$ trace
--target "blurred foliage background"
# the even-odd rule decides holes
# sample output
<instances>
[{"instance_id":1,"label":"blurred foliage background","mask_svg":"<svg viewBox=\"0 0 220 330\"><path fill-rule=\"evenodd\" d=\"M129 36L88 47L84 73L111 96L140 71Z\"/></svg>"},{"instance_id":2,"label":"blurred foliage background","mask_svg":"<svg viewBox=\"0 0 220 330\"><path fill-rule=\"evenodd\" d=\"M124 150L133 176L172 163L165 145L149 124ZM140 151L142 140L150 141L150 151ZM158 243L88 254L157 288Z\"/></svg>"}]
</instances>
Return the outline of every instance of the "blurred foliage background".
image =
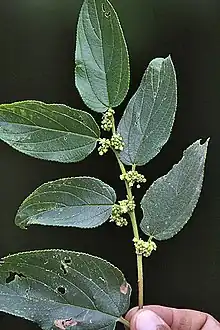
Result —
<instances>
[{"instance_id":1,"label":"blurred foliage background","mask_svg":"<svg viewBox=\"0 0 220 330\"><path fill-rule=\"evenodd\" d=\"M220 43L220 1L214 0L112 0L119 15L129 48L132 80L129 96L116 112L119 119L127 102L136 89L147 64L155 57L163 57L171 54L177 72L178 84L178 109L175 123L171 138L160 154L145 167L141 169L148 179L148 186L158 177L166 173L181 157L183 149L197 139L211 137L203 191L198 205L190 222L181 233L171 240L159 243L157 252L150 259L145 261L145 304L162 304L176 307L197 309L209 312L220 320L219 298L220 294L220 226L219 215L220 159L219 154L220 138L219 129L220 113L219 109ZM86 110L74 86L74 55L76 23L82 0L0 0L0 103L12 102L20 100L35 99L50 102L64 103L73 107ZM97 229L85 231L77 229L39 227L35 226L23 231L15 226L13 220L18 207L25 197L41 184L47 181L67 176L88 175L100 178L117 189L119 198L123 198L125 192L122 183L118 181L119 170L111 154L101 158L95 152L80 164L60 164L34 159L17 152L1 141L0 146L1 159L0 164L0 256L25 250L49 248L62 248L87 252L100 256L112 262L122 270L133 287L132 306L136 305L136 271L131 239L131 228L119 229L112 224L106 224ZM15 328L25 330L38 329L36 325L1 313L0 318L0 328L10 330ZM139 201L146 188L142 188L136 191ZM94 114L98 121L101 116Z\"/></svg>"}]
</instances>

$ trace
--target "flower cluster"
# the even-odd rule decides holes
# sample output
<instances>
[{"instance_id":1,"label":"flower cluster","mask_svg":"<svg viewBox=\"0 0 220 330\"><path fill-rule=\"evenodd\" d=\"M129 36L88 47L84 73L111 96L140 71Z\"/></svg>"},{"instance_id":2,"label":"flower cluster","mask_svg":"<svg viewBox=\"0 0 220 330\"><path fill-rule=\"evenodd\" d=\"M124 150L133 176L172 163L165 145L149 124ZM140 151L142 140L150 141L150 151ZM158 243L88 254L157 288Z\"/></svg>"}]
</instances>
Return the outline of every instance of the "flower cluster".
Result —
<instances>
[{"instance_id":1,"label":"flower cluster","mask_svg":"<svg viewBox=\"0 0 220 330\"><path fill-rule=\"evenodd\" d=\"M112 136L110 141L111 145L112 148L118 151L122 151L124 147L124 144L123 139L120 134L116 133L115 132Z\"/></svg>"},{"instance_id":2,"label":"flower cluster","mask_svg":"<svg viewBox=\"0 0 220 330\"><path fill-rule=\"evenodd\" d=\"M122 213L127 213L133 211L135 209L135 205L134 198L133 196L131 200L130 198L129 200L128 195L126 200L119 201L119 205Z\"/></svg>"},{"instance_id":3,"label":"flower cluster","mask_svg":"<svg viewBox=\"0 0 220 330\"><path fill-rule=\"evenodd\" d=\"M110 140L105 138L101 138L99 139L99 143L98 152L100 156L101 154L101 156L105 154L105 152L106 154L111 144Z\"/></svg>"},{"instance_id":4,"label":"flower cluster","mask_svg":"<svg viewBox=\"0 0 220 330\"><path fill-rule=\"evenodd\" d=\"M135 170L132 170L120 175L120 179L123 180L127 181L129 187L134 187L132 186L136 183L138 183L137 188L141 188L140 187L139 183L145 183L146 181L146 177L145 179L144 175L140 174Z\"/></svg>"},{"instance_id":5,"label":"flower cluster","mask_svg":"<svg viewBox=\"0 0 220 330\"><path fill-rule=\"evenodd\" d=\"M112 118L115 112L114 110L110 108L111 109L107 109L109 110L103 114L101 124L101 128L106 131L110 131L112 129L113 125L113 123Z\"/></svg>"},{"instance_id":6,"label":"flower cluster","mask_svg":"<svg viewBox=\"0 0 220 330\"><path fill-rule=\"evenodd\" d=\"M115 204L114 206L113 204L112 210L112 214L110 218L110 222L115 222L116 225L120 227L125 226L129 223L128 222L126 218L122 217L122 214L121 209L119 205Z\"/></svg>"},{"instance_id":7,"label":"flower cluster","mask_svg":"<svg viewBox=\"0 0 220 330\"><path fill-rule=\"evenodd\" d=\"M116 150L122 151L124 146L124 144L121 136L119 135L121 134L114 133L111 138L111 139L104 138L100 138L99 140L99 144L98 151L101 156L105 154L109 149L111 147Z\"/></svg>"},{"instance_id":8,"label":"flower cluster","mask_svg":"<svg viewBox=\"0 0 220 330\"><path fill-rule=\"evenodd\" d=\"M136 252L136 254L141 254L146 257L149 257L151 255L152 251L155 251L157 247L155 243L155 242L152 241L151 238L146 242L141 239L134 238L133 240Z\"/></svg>"},{"instance_id":9,"label":"flower cluster","mask_svg":"<svg viewBox=\"0 0 220 330\"><path fill-rule=\"evenodd\" d=\"M115 222L116 225L122 227L122 226L126 226L128 223L127 219L122 216L122 215L132 211L135 209L135 203L133 197L132 200L127 197L127 198L128 199L124 200L118 202L120 203L113 205L111 218L110 219L111 222Z\"/></svg>"}]
</instances>

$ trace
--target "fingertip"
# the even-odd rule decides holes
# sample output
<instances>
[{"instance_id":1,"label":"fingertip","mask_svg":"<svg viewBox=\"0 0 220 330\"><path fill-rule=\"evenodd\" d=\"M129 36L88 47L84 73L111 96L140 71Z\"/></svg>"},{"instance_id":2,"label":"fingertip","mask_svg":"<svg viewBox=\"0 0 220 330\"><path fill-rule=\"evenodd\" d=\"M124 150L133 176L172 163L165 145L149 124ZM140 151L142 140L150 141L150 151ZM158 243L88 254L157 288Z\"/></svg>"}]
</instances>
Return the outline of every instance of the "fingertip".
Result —
<instances>
[{"instance_id":1,"label":"fingertip","mask_svg":"<svg viewBox=\"0 0 220 330\"><path fill-rule=\"evenodd\" d=\"M148 306L144 306L141 310L137 307L135 307L129 310L125 317L129 322L130 322L133 317L137 312L145 310L149 310L154 312L155 313L161 318L165 321L164 322L168 324L168 325L172 324L173 320L173 309L168 307L157 305L146 305Z\"/></svg>"},{"instance_id":2,"label":"fingertip","mask_svg":"<svg viewBox=\"0 0 220 330\"><path fill-rule=\"evenodd\" d=\"M134 313L137 313L139 309L137 308L139 307L133 307L133 308L129 310L125 316L125 319L129 321L130 322L132 317L136 314Z\"/></svg>"},{"instance_id":3,"label":"fingertip","mask_svg":"<svg viewBox=\"0 0 220 330\"><path fill-rule=\"evenodd\" d=\"M166 323L154 312L150 310L145 308L137 311L137 308L132 310L131 311L128 316L130 319L130 329L133 330L154 330L158 329L163 330L168 330L170 329Z\"/></svg>"},{"instance_id":4,"label":"fingertip","mask_svg":"<svg viewBox=\"0 0 220 330\"><path fill-rule=\"evenodd\" d=\"M202 312L192 310L172 308L158 305L147 305L142 309L138 309L138 307L132 308L127 314L125 318L130 322L130 326L131 330L145 330L144 328L145 322L147 322L145 315L147 314L140 314L148 311L153 313L166 324L159 325L161 329L178 328L180 324L184 325L189 328L194 329L220 329L220 323L210 315ZM141 323L137 323L137 321L140 317L146 320ZM149 325L146 329L149 330ZM148 312L148 317L150 315ZM165 325L167 326L164 328Z\"/></svg>"}]
</instances>

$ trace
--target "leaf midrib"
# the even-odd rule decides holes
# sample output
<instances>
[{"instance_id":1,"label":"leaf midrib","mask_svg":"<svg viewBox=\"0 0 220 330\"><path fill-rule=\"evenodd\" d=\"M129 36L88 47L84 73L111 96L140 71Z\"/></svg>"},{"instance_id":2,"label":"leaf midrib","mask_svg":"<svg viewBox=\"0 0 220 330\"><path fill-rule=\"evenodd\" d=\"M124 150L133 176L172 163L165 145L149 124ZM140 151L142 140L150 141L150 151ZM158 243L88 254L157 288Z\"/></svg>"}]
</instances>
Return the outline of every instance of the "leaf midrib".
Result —
<instances>
[{"instance_id":1,"label":"leaf midrib","mask_svg":"<svg viewBox=\"0 0 220 330\"><path fill-rule=\"evenodd\" d=\"M58 190L46 191L38 192L37 190L31 194L28 198L29 199L42 195L52 193L50 194L58 193L69 194L73 196L74 199L75 197L75 195L78 199L82 199L84 201L81 197L79 197L72 192L63 190ZM78 186L74 186L73 188L77 188L79 190L83 190L87 192L87 191L95 194L103 199L104 198L107 200L110 200L111 203L113 201L108 197L106 195L104 196L102 192L98 192L98 191L83 187ZM61 185L70 188L72 187L64 184ZM115 197L114 195L112 196L111 194L111 197ZM41 186L39 189L42 188ZM56 188L55 186L54 188Z\"/></svg>"},{"instance_id":2,"label":"leaf midrib","mask_svg":"<svg viewBox=\"0 0 220 330\"><path fill-rule=\"evenodd\" d=\"M45 127L39 126L39 124L36 125L35 123L28 118L28 119L32 124L32 125L20 123L12 122L8 123L7 121L7 124L16 125L20 126L31 127L35 128L35 132L36 132L36 128L39 130L45 130L59 133L60 134L71 134L81 136L85 136L94 139L98 139L91 136L84 134L84 135L77 133L75 133L71 131L62 125L64 129L65 129L64 131L53 128L53 129ZM95 135L97 133L94 131L82 122L77 119L70 117L71 119L77 122L81 125L86 127L87 128ZM20 114L19 114L7 109L7 111L25 120L27 120L27 118L24 117ZM61 124L57 122L53 119L44 115L44 117L49 119L49 120L53 121L57 124L61 125ZM42 115L40 112L39 114L42 116ZM39 112L34 111L37 113ZM15 134L19 134L20 133L17 133ZM0 123L1 125L1 120ZM21 134L25 134L23 133L22 133ZM26 134L28 134L27 132ZM4 131L4 128L3 129Z\"/></svg>"},{"instance_id":3,"label":"leaf midrib","mask_svg":"<svg viewBox=\"0 0 220 330\"><path fill-rule=\"evenodd\" d=\"M140 153L140 149L141 149L143 142L144 139L145 143L148 138L149 140L149 136L153 134L157 128L164 119L170 108L170 105L173 98L173 94L169 104L169 106L167 106L166 112L154 128L146 137L146 133L149 124L152 119L152 114L154 114L155 105L157 98L158 100L158 95L159 87L161 83L161 73L163 65L165 65L163 62L159 73L157 91L155 96L153 96L154 99L151 108L148 118L148 120L146 124L145 129L143 133L139 147L134 158L136 159ZM163 93L166 94L167 94L169 84L167 84L166 92ZM171 75L169 75L169 82L170 84L171 76ZM141 112L143 111L143 107L140 112L140 119L141 117ZM159 108L161 104L160 102L160 104L157 110L157 112ZM150 69L147 69L147 73L148 71ZM152 93L154 95L153 90ZM145 87L146 89L146 84ZM174 92L173 90L173 92L172 95ZM152 88L152 85L151 86Z\"/></svg>"},{"instance_id":4,"label":"leaf midrib","mask_svg":"<svg viewBox=\"0 0 220 330\"><path fill-rule=\"evenodd\" d=\"M89 139L96 140L99 138L83 134L71 132L72 131L60 131L56 129L47 128L39 126L33 126L25 124L11 123L9 124L14 125L29 127L38 127L38 130L44 130L54 132L65 135L74 135L82 137L85 137ZM19 132L15 133L9 133L12 134L29 134L33 132L27 133L29 132L24 133L20 133ZM6 132L6 134L10 134L8 133ZM36 133L36 130L35 131Z\"/></svg>"},{"instance_id":5,"label":"leaf midrib","mask_svg":"<svg viewBox=\"0 0 220 330\"><path fill-rule=\"evenodd\" d=\"M81 110L74 109L62 104L48 104L38 101L24 101L20 103L18 102L11 104L0 106L0 110L7 111L13 113L13 114L26 120L27 118L22 116L22 114L14 112L11 108L12 107L24 110L26 112L30 111L48 119L61 126L66 130L67 128L53 118L50 118L46 113L42 113L32 108L28 108L29 105L33 105L40 107L44 112L49 110L46 108L49 108L52 112L64 117L66 117L72 121L74 121L78 122L83 126L84 126L89 130L93 132L95 132L90 128L92 127L87 126L84 121L80 121L78 118L72 117L68 114L66 113L60 112L55 108L57 107L65 109L68 109L69 111L73 111L73 115L75 110L78 113L83 113L79 115L81 116L85 116L87 121L87 119L91 120L92 123L97 126L97 130L100 130L99 129L93 117L88 113ZM28 118L28 120L36 126L34 122L29 118Z\"/></svg>"}]
</instances>

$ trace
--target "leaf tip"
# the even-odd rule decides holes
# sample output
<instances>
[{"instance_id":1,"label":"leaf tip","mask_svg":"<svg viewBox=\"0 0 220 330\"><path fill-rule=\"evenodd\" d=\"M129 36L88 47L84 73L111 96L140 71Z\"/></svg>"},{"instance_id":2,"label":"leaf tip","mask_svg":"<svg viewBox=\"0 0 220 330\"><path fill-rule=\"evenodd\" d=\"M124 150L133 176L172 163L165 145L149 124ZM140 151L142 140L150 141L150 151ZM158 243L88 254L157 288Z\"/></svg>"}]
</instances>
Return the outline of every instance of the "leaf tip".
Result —
<instances>
[{"instance_id":1,"label":"leaf tip","mask_svg":"<svg viewBox=\"0 0 220 330\"><path fill-rule=\"evenodd\" d=\"M200 145L208 145L210 140L210 137L209 137L205 139L201 139L197 140L200 142Z\"/></svg>"},{"instance_id":2,"label":"leaf tip","mask_svg":"<svg viewBox=\"0 0 220 330\"><path fill-rule=\"evenodd\" d=\"M210 137L206 138L203 138L199 139L192 144L192 146L196 146L202 150L204 151L204 155L206 156L209 143L210 139Z\"/></svg>"},{"instance_id":3,"label":"leaf tip","mask_svg":"<svg viewBox=\"0 0 220 330\"><path fill-rule=\"evenodd\" d=\"M28 221L21 221L19 214L17 214L15 218L15 225L19 227L19 228L23 230L27 230L28 225Z\"/></svg>"},{"instance_id":4,"label":"leaf tip","mask_svg":"<svg viewBox=\"0 0 220 330\"><path fill-rule=\"evenodd\" d=\"M172 63L172 57L170 53L166 58L166 59L171 61Z\"/></svg>"}]
</instances>

